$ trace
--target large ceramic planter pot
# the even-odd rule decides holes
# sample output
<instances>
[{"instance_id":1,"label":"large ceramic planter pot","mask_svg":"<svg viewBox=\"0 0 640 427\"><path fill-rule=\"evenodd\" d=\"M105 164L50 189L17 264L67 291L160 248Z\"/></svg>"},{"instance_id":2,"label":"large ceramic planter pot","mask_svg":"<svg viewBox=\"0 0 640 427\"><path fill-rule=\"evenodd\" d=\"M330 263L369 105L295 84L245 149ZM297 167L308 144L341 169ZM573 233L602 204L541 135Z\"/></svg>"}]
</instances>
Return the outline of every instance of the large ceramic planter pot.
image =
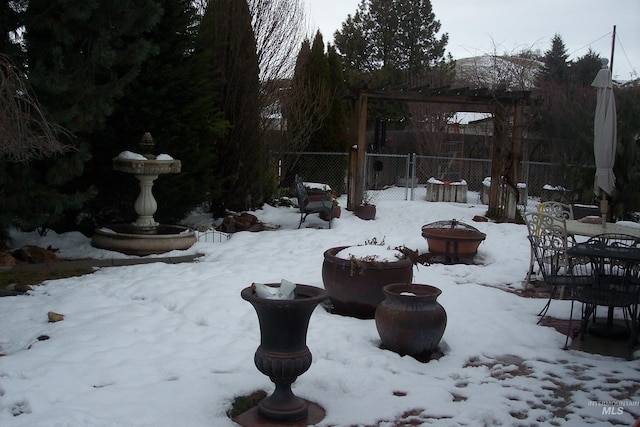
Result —
<instances>
[{"instance_id":1,"label":"large ceramic planter pot","mask_svg":"<svg viewBox=\"0 0 640 427\"><path fill-rule=\"evenodd\" d=\"M353 210L354 214L361 219L366 220L371 220L375 219L376 211L376 205L358 205Z\"/></svg>"},{"instance_id":2,"label":"large ceramic planter pot","mask_svg":"<svg viewBox=\"0 0 640 427\"><path fill-rule=\"evenodd\" d=\"M402 355L408 355L428 360L432 353L436 350L445 330L447 321L446 311L437 301L437 297L441 294L441 290L433 286L400 283L387 285L383 289L386 298L378 307L375 313L375 322L383 347Z\"/></svg>"},{"instance_id":3,"label":"large ceramic planter pot","mask_svg":"<svg viewBox=\"0 0 640 427\"><path fill-rule=\"evenodd\" d=\"M429 252L437 256L442 256L447 263L467 262L473 259L481 242L485 240L486 235L470 225L459 222L455 220L449 221L440 221L429 224L422 227L422 235L427 241L429 248Z\"/></svg>"},{"instance_id":4,"label":"large ceramic planter pot","mask_svg":"<svg viewBox=\"0 0 640 427\"><path fill-rule=\"evenodd\" d=\"M352 260L336 257L336 254L349 246L330 248L324 252L324 258L322 270L322 279L331 303L333 313L364 319L370 319L374 318L376 308L385 298L382 288L387 284L396 283L411 283L413 276L413 262L409 259L401 259L391 262L375 262L359 261L356 265Z\"/></svg>"},{"instance_id":5,"label":"large ceramic planter pot","mask_svg":"<svg viewBox=\"0 0 640 427\"><path fill-rule=\"evenodd\" d=\"M305 285L296 285L294 299L268 299L257 296L252 286L241 290L241 297L252 304L257 314L260 328L260 344L254 356L255 364L259 371L268 376L276 386L273 394L260 401L257 408L258 417L279 422L292 422L307 418L313 425L324 417L324 410L294 395L290 386L300 375L308 370L312 361L311 353L306 344L306 335L311 314L319 303L326 299L327 295L323 289ZM278 283L268 285L278 287Z\"/></svg>"}]
</instances>

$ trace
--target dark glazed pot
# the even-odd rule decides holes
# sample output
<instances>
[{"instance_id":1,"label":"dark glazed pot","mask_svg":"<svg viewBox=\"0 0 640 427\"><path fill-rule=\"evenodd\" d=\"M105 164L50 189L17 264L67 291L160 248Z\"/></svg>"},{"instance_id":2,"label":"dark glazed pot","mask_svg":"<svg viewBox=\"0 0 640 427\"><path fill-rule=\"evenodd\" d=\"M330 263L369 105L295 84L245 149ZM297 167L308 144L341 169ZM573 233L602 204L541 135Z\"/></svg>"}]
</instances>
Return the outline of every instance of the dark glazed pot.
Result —
<instances>
[{"instance_id":1,"label":"dark glazed pot","mask_svg":"<svg viewBox=\"0 0 640 427\"><path fill-rule=\"evenodd\" d=\"M339 258L334 255L349 246L329 248L324 253L324 260L322 270L322 278L332 306L332 312L338 314L364 319L374 319L376 307L384 300L385 296L382 289L385 285L393 283L411 283L413 276L413 262L409 259L404 259L392 262L380 262L376 263L363 261L355 265L351 260Z\"/></svg>"},{"instance_id":2,"label":"dark glazed pot","mask_svg":"<svg viewBox=\"0 0 640 427\"><path fill-rule=\"evenodd\" d=\"M442 291L434 286L398 283L388 285L383 288L386 298L378 307L375 314L375 322L383 347L402 355L416 356L428 360L430 356L437 348L446 328L447 318L445 310L436 300Z\"/></svg>"},{"instance_id":3,"label":"dark glazed pot","mask_svg":"<svg viewBox=\"0 0 640 427\"><path fill-rule=\"evenodd\" d=\"M306 344L306 335L311 314L319 303L326 299L327 293L321 288L297 284L295 291L295 300L283 300L259 298L250 286L241 291L242 298L251 303L256 311L260 327L260 344L254 356L255 364L259 371L268 376L276 387L272 394L258 403L258 414L266 419L282 422L296 421L308 418L308 402L294 395L290 386L300 375L308 370L312 361L311 353ZM279 283L268 285L278 287Z\"/></svg>"}]
</instances>

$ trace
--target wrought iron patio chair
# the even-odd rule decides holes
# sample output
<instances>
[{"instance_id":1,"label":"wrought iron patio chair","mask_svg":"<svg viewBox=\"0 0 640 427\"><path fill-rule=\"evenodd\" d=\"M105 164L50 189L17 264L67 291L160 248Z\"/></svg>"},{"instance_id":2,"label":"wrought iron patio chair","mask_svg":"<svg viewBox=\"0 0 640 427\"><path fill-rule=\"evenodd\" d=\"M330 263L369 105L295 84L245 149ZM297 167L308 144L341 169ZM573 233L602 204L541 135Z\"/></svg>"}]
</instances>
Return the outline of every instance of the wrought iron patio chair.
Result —
<instances>
[{"instance_id":1,"label":"wrought iron patio chair","mask_svg":"<svg viewBox=\"0 0 640 427\"><path fill-rule=\"evenodd\" d=\"M566 220L574 219L574 216L572 206L564 203L553 201L547 201L545 202L541 202L538 206L538 211L551 215L557 218L562 218Z\"/></svg>"},{"instance_id":2,"label":"wrought iron patio chair","mask_svg":"<svg viewBox=\"0 0 640 427\"><path fill-rule=\"evenodd\" d=\"M533 255L545 282L550 288L549 298L539 314L538 324L543 320L548 311L557 289L560 290L559 295L562 299L565 289L569 289L571 296L571 307L564 348L568 347L569 337L575 338L577 334L572 328L573 313L575 306L575 300L574 296L581 287L593 286L594 277L587 261L580 258L569 258L567 254L568 249L566 228L563 220L547 214L538 212L525 214L529 231L529 238Z\"/></svg>"},{"instance_id":3,"label":"wrought iron patio chair","mask_svg":"<svg viewBox=\"0 0 640 427\"><path fill-rule=\"evenodd\" d=\"M564 220L569 220L573 219L573 211L571 205L553 201L546 201L538 204L537 211L538 212L544 213L556 218ZM529 269L525 281L525 286L529 285L530 281L535 269L536 263L533 252L531 252ZM572 243L574 243L572 236L567 236L567 239L572 240Z\"/></svg>"},{"instance_id":4,"label":"wrought iron patio chair","mask_svg":"<svg viewBox=\"0 0 640 427\"><path fill-rule=\"evenodd\" d=\"M538 314L540 323L546 314L557 291L559 292L559 298L563 297L565 288L571 288L590 281L592 277L577 277L573 273L572 266L567 255L568 243L566 228L564 220L542 212L529 212L524 215L528 230L528 236L531 246L531 252L545 283L550 287L550 295L545 305Z\"/></svg>"}]
</instances>

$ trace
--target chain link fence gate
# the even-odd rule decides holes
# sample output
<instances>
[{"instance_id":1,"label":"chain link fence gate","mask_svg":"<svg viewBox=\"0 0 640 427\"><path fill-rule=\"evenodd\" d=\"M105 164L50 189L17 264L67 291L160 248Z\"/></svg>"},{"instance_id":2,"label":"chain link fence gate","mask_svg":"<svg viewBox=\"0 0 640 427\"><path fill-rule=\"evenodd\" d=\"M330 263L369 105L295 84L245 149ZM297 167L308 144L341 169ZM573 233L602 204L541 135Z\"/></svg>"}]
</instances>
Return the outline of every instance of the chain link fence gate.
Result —
<instances>
[{"instance_id":1,"label":"chain link fence gate","mask_svg":"<svg viewBox=\"0 0 640 427\"><path fill-rule=\"evenodd\" d=\"M430 156L420 156L413 153L401 155L366 153L365 162L364 188L383 200L426 200L426 183L431 178L452 180L466 180L469 191L478 192L478 200L469 200L479 204L485 178L491 176L491 159ZM291 187L296 173L306 181L311 182L327 183L337 195L346 193L349 153L306 152L298 153L287 152L278 156L272 155L277 166L277 173L280 187ZM542 200L561 200L565 195L565 181L561 165L550 163L521 161L521 181L525 186L529 197L536 197ZM376 190L388 190L383 192Z\"/></svg>"}]
</instances>

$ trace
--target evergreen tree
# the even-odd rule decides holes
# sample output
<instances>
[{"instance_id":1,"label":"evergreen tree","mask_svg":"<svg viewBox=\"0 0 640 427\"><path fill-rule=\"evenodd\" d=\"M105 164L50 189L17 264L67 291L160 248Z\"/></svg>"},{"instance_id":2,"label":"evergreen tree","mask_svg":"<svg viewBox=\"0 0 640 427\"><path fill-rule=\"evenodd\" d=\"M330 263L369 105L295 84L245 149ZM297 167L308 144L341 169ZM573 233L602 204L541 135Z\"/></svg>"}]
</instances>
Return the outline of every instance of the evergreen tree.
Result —
<instances>
[{"instance_id":1,"label":"evergreen tree","mask_svg":"<svg viewBox=\"0 0 640 427\"><path fill-rule=\"evenodd\" d=\"M272 186L268 171L268 165L265 148L261 141L259 123L259 99L258 66L255 41L247 2L224 0L210 0L205 11L199 34L199 45L202 50L213 52L208 68L210 78L220 82L216 90L221 96L217 108L223 112L224 118L230 125L228 132L222 137L215 139L217 162L210 164L216 176L217 183L211 188L212 211L216 214L224 214L225 209L240 210L261 204Z\"/></svg>"},{"instance_id":2,"label":"evergreen tree","mask_svg":"<svg viewBox=\"0 0 640 427\"><path fill-rule=\"evenodd\" d=\"M555 83L561 83L567 80L569 76L570 61L568 59L569 56L563 40L559 34L555 34L551 41L551 48L545 52L542 60L544 64L539 76L540 80L540 85Z\"/></svg>"},{"instance_id":3,"label":"evergreen tree","mask_svg":"<svg viewBox=\"0 0 640 427\"><path fill-rule=\"evenodd\" d=\"M160 20L162 9L156 0L101 1L67 0L29 0L25 16L25 38L28 61L30 82L37 92L39 98L58 122L73 132L90 132L102 129L106 119L113 110L113 102L124 94L127 87L138 75L142 64L157 48L148 37L148 33Z\"/></svg>"},{"instance_id":4,"label":"evergreen tree","mask_svg":"<svg viewBox=\"0 0 640 427\"><path fill-rule=\"evenodd\" d=\"M348 152L350 144L349 135L349 127L346 101L340 97L344 92L344 80L340 58L333 45L328 45L326 55L329 68L329 74L328 81L334 94L330 106L328 114L323 123L322 129L324 134L325 141L324 150L330 152ZM341 157L342 161L336 161L326 168L326 181L337 195L343 194L346 190L345 185L344 174L348 167L348 161L346 157Z\"/></svg>"},{"instance_id":5,"label":"evergreen tree","mask_svg":"<svg viewBox=\"0 0 640 427\"><path fill-rule=\"evenodd\" d=\"M374 56L369 53L374 50L373 29L373 23L369 18L367 8L367 1L361 0L357 10L354 15L348 15L347 19L342 23L341 28L334 33L334 39L337 48L341 54L344 64L346 80L354 83L364 79L367 74L375 71L380 68L376 61Z\"/></svg>"},{"instance_id":6,"label":"evergreen tree","mask_svg":"<svg viewBox=\"0 0 640 427\"><path fill-rule=\"evenodd\" d=\"M616 178L616 187L611 199L611 209L615 218L637 221L640 210L640 136L637 119L640 115L640 81L636 80L617 87L614 91L616 100L618 145L614 167L614 171Z\"/></svg>"},{"instance_id":7,"label":"evergreen tree","mask_svg":"<svg viewBox=\"0 0 640 427\"><path fill-rule=\"evenodd\" d=\"M590 49L587 53L579 58L571 64L570 71L571 78L576 84L587 85L591 85L598 72L607 61L603 59L600 55Z\"/></svg>"},{"instance_id":8,"label":"evergreen tree","mask_svg":"<svg viewBox=\"0 0 640 427\"><path fill-rule=\"evenodd\" d=\"M593 140L593 124L596 99L596 93L590 85L596 75L588 76L596 58L593 54L589 53L575 63L569 60L561 35L556 34L551 41L551 48L544 53L542 70L536 82L536 91L540 92L541 103L536 107L534 128L541 135L543 142L534 148L529 158L540 160L557 162L563 165L563 176L556 178L568 184L578 201L589 203L594 201L593 187L594 167Z\"/></svg>"},{"instance_id":9,"label":"evergreen tree","mask_svg":"<svg viewBox=\"0 0 640 427\"><path fill-rule=\"evenodd\" d=\"M297 142L292 145L293 151L330 152L343 152L347 150L348 136L347 118L344 102L340 97L344 88L340 59L333 46L329 46L326 53L322 35L318 30L312 42L305 40L302 44L297 58L295 72L291 82L290 93L285 104L285 115L287 126L287 138ZM312 158L299 158L295 167L295 172L303 176L313 176L326 182L339 194L343 191L344 181L341 177L347 165L337 165L332 169L316 163ZM288 173L292 165L285 165L285 169Z\"/></svg>"},{"instance_id":10,"label":"evergreen tree","mask_svg":"<svg viewBox=\"0 0 640 427\"><path fill-rule=\"evenodd\" d=\"M336 46L345 59L347 77L354 82L372 72L378 81L394 83L408 83L425 74L425 71L445 63L445 48L448 41L448 35L436 36L442 25L435 19L430 0L362 0L354 16L349 16L334 36Z\"/></svg>"},{"instance_id":11,"label":"evergreen tree","mask_svg":"<svg viewBox=\"0 0 640 427\"><path fill-rule=\"evenodd\" d=\"M195 50L199 15L190 0L158 0L164 11L161 20L148 36L157 48L157 52L142 65L140 74L129 87L125 95L118 100L104 130L93 137L94 153L89 181L98 184L100 195L90 205L94 223L114 222L128 222L135 218L133 204L139 191L137 182L131 175L113 171L111 159L124 150L140 152L138 144L144 132L150 132L156 145L153 154L167 153L182 162L181 174L162 175L155 183L153 191L159 206L154 218L160 223L176 223L195 207L209 200L207 188L212 187L214 172L210 165L215 162L213 138L225 131L225 124L220 114L210 107L215 98L213 84L206 72L208 52Z\"/></svg>"},{"instance_id":12,"label":"evergreen tree","mask_svg":"<svg viewBox=\"0 0 640 427\"><path fill-rule=\"evenodd\" d=\"M350 86L387 87L405 87L428 86L437 87L450 84L454 76L454 67L451 55L445 56L445 48L448 41L448 34L437 35L442 25L436 20L430 0L361 0L357 11L353 16L349 15L339 31L335 33L334 38L337 49L344 59L346 80ZM391 120L385 122L398 129L406 128L407 124L414 121L403 120L411 115L410 107L405 102L376 100L368 103L368 113L369 126L378 117ZM421 116L416 122L426 120Z\"/></svg>"},{"instance_id":13,"label":"evergreen tree","mask_svg":"<svg viewBox=\"0 0 640 427\"><path fill-rule=\"evenodd\" d=\"M60 142L75 145L76 150L67 156L38 160L25 165L7 164L3 169L1 185L3 189L3 224L11 221L27 228L38 227L45 228L59 221L68 209L77 208L94 194L91 188L77 189L71 181L83 173L85 162L90 158L89 143L90 134L102 129L107 117L113 110L113 103L124 94L126 88L136 77L142 64L153 50L153 46L146 37L147 32L157 23L162 11L155 0L144 0L101 2L89 2L82 0L19 0L9 2L2 12L13 11L17 15L6 15L12 24L5 31L15 31L15 25L24 25L24 62L30 84L38 100L49 114L48 119L72 132L76 136ZM3 49L10 49L11 36L3 35Z\"/></svg>"},{"instance_id":14,"label":"evergreen tree","mask_svg":"<svg viewBox=\"0 0 640 427\"><path fill-rule=\"evenodd\" d=\"M321 33L317 31L312 43L310 52L304 63L296 69L299 77L310 83L309 88L317 88L328 92L326 95L332 98L335 96L335 89L329 80L329 66L325 53L325 47ZM314 120L318 125L318 129L311 134L309 144L307 148L308 151L325 151L325 147L329 140L328 130L325 124L325 118L328 114L329 103L325 103L326 108L316 111ZM321 94L311 90L305 95L309 96L308 102L315 102Z\"/></svg>"},{"instance_id":15,"label":"evergreen tree","mask_svg":"<svg viewBox=\"0 0 640 427\"><path fill-rule=\"evenodd\" d=\"M336 94L333 98L328 116L325 121L326 134L327 141L326 150L336 152L347 152L350 144L348 132L349 127L347 110L346 109L346 101L341 98L341 95L344 91L344 79L340 57L334 45L328 45L327 50L327 60L329 68L329 81L333 88L333 92Z\"/></svg>"},{"instance_id":16,"label":"evergreen tree","mask_svg":"<svg viewBox=\"0 0 640 427\"><path fill-rule=\"evenodd\" d=\"M333 81L332 77L340 78L335 74L335 70L330 69L330 65L326 55L322 34L318 31L315 36L312 43L308 39L303 42L297 56L295 69L288 97L285 103L285 116L287 127L288 138L297 142L292 148L296 151L328 151L329 146L332 145L330 125L325 121L331 110L332 104L342 86L341 82Z\"/></svg>"},{"instance_id":17,"label":"evergreen tree","mask_svg":"<svg viewBox=\"0 0 640 427\"><path fill-rule=\"evenodd\" d=\"M547 148L548 154L566 160L570 154L571 145L570 141L575 135L575 130L568 121L568 116L578 112L573 107L574 100L572 96L572 90L570 86L569 71L570 64L564 43L560 35L556 34L551 41L551 49L545 52L542 69L537 80L537 88L541 91L543 99L539 109L536 126L552 144L551 149Z\"/></svg>"}]
</instances>

